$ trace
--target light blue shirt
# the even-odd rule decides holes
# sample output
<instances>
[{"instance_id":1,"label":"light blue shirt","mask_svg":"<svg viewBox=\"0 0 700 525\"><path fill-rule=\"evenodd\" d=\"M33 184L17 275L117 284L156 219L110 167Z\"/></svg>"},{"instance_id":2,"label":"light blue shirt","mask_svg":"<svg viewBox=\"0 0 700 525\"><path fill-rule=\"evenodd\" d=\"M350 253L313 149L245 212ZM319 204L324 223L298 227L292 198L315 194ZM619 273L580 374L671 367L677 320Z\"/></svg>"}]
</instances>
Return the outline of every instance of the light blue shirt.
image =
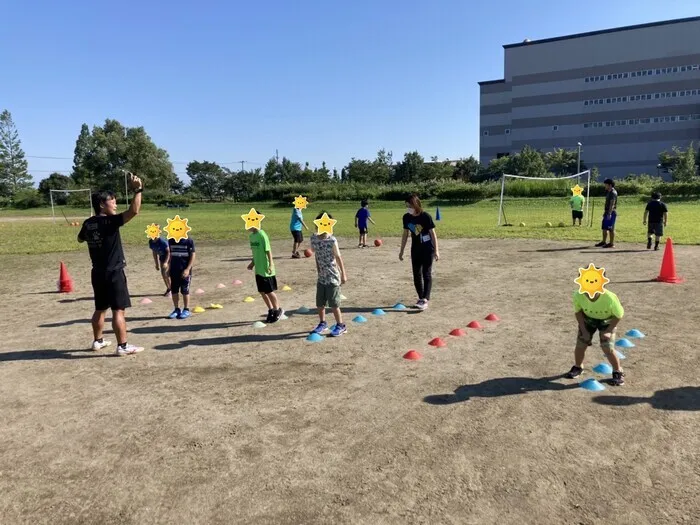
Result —
<instances>
[{"instance_id":1,"label":"light blue shirt","mask_svg":"<svg viewBox=\"0 0 700 525\"><path fill-rule=\"evenodd\" d=\"M294 208L292 213L290 225L290 231L302 231L302 223L303 217L301 209Z\"/></svg>"}]
</instances>

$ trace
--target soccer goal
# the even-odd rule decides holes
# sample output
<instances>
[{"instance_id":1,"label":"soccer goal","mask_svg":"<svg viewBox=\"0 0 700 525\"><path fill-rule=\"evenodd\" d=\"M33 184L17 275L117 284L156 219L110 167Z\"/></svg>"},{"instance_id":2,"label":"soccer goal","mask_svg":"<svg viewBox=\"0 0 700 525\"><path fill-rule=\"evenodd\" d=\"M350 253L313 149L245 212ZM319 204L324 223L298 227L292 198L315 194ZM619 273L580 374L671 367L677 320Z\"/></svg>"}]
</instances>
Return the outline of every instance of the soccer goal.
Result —
<instances>
[{"instance_id":1,"label":"soccer goal","mask_svg":"<svg viewBox=\"0 0 700 525\"><path fill-rule=\"evenodd\" d=\"M590 169L576 174L563 177L531 177L507 174L502 174L499 208L498 225L511 226L515 223L525 225L529 222L535 225L542 226L547 225L567 224L571 223L571 215L569 201L572 195L572 190L577 184L582 187L585 195L584 214L583 224L588 224L588 212L591 175ZM562 196L561 206L552 203L551 196ZM532 198L546 196L551 198L540 202Z\"/></svg>"},{"instance_id":2,"label":"soccer goal","mask_svg":"<svg viewBox=\"0 0 700 525\"><path fill-rule=\"evenodd\" d=\"M59 210L61 215L69 225L75 226L76 220L78 223L88 217L92 216L91 189L58 190L50 189L50 198L53 222L56 223L56 211Z\"/></svg>"}]
</instances>

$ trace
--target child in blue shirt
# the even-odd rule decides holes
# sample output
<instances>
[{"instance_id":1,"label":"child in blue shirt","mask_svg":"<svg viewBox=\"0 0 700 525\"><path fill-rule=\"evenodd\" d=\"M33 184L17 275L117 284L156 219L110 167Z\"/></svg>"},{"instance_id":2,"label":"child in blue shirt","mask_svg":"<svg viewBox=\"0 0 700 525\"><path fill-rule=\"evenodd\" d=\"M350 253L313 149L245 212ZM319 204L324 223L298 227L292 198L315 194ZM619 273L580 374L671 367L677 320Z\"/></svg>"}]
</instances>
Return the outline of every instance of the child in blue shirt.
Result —
<instances>
[{"instance_id":1,"label":"child in blue shirt","mask_svg":"<svg viewBox=\"0 0 700 525\"><path fill-rule=\"evenodd\" d=\"M154 261L156 270L160 270L162 278L166 286L166 290L163 295L167 297L170 293L170 279L168 273L168 269L169 247L167 241L161 237L154 239L149 239L149 247L152 251Z\"/></svg>"},{"instance_id":2,"label":"child in blue shirt","mask_svg":"<svg viewBox=\"0 0 700 525\"><path fill-rule=\"evenodd\" d=\"M358 248L367 247L366 240L367 242L368 225L368 221L375 225L376 225L371 216L368 206L368 200L361 200L361 208L357 212L355 218L355 227L359 229L359 241Z\"/></svg>"},{"instance_id":3,"label":"child in blue shirt","mask_svg":"<svg viewBox=\"0 0 700 525\"><path fill-rule=\"evenodd\" d=\"M303 241L302 225L308 232L309 229L303 219L302 209L294 208L293 207L290 224L290 228L293 238L293 245L292 258L297 259L301 257L298 251Z\"/></svg>"},{"instance_id":4,"label":"child in blue shirt","mask_svg":"<svg viewBox=\"0 0 700 525\"><path fill-rule=\"evenodd\" d=\"M172 313L168 316L171 319L185 319L191 316L189 308L189 299L192 274L192 269L195 259L195 245L193 239L190 237L176 241L172 238L168 240L170 251L169 267L170 273L172 298L174 309ZM179 296L181 293L183 297L183 307L182 311L179 306Z\"/></svg>"}]
</instances>

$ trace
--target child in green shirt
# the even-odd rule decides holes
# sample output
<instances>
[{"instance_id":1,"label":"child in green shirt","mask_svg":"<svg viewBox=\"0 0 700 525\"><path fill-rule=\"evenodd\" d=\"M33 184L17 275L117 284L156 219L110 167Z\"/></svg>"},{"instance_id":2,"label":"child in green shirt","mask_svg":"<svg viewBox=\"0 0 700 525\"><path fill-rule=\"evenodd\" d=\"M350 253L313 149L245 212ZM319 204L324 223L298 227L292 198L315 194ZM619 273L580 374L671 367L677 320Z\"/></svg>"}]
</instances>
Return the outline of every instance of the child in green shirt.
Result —
<instances>
[{"instance_id":1,"label":"child in green shirt","mask_svg":"<svg viewBox=\"0 0 700 525\"><path fill-rule=\"evenodd\" d=\"M579 376L584 372L582 367L587 347L592 346L593 335L598 331L601 348L613 368L612 379L612 385L620 386L625 383L624 374L619 359L615 353L614 348L616 327L624 315L624 310L619 299L614 293L603 288L603 283L609 280L603 275L604 270L591 271L594 265L590 265L588 270L582 270L581 284L579 291L574 292L573 299L575 317L578 323L578 334L575 349L575 364L565 376L571 379ZM589 282L593 283L595 279L596 292L588 285L588 292L581 292Z\"/></svg>"},{"instance_id":2,"label":"child in green shirt","mask_svg":"<svg viewBox=\"0 0 700 525\"><path fill-rule=\"evenodd\" d=\"M580 227L583 216L583 207L585 202L585 198L580 194L576 194L571 197L570 202L570 206L572 210L572 217L573 225L576 226L576 220L578 219Z\"/></svg>"},{"instance_id":3,"label":"child in green shirt","mask_svg":"<svg viewBox=\"0 0 700 525\"><path fill-rule=\"evenodd\" d=\"M268 308L268 313L265 323L276 323L283 316L284 312L280 305L279 300L275 292L277 288L276 274L268 235L261 228L249 227L251 232L249 237L253 258L252 262L247 266L248 270L255 270L256 284L259 292Z\"/></svg>"}]
</instances>

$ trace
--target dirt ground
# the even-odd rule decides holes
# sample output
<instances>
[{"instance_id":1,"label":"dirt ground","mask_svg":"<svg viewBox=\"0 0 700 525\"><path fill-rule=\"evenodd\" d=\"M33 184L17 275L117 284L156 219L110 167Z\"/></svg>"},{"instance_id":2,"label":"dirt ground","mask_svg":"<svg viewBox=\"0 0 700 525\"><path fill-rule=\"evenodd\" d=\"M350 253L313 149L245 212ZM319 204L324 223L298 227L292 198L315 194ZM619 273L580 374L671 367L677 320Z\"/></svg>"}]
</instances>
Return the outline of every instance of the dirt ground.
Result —
<instances>
[{"instance_id":1,"label":"dirt ground","mask_svg":"<svg viewBox=\"0 0 700 525\"><path fill-rule=\"evenodd\" d=\"M362 313L367 324L350 323L347 335L313 344L304 340L317 318L293 312L302 305L313 306L316 275L313 259L289 260L287 243L273 242L280 285L290 284L292 292L279 292L290 319L259 330L250 325L266 313L246 266L250 256L246 246L199 245L192 289L203 288L206 294L193 296L193 304L221 303L224 307L180 321L163 318L172 310L147 248L127 247L128 275L134 306L128 312L129 341L147 347L140 355L120 358L83 351L91 342L89 319L92 311L88 253L0 258L5 277L1 290L0 346L0 522L4 525L22 524L441 523L478 524L700 524L700 380L698 376L700 246L676 247L676 263L687 283L674 285L647 282L658 274L662 253L620 243L615 251L595 250L584 244L525 241L442 241L430 310L423 313L388 311L382 318L370 314L374 308L415 301L408 261L397 261L398 239L389 239L383 247L360 250L350 241L341 243L350 279L344 288L346 320ZM572 366L575 331L571 301L577 269L591 262L604 267L627 311L620 330L640 329L648 336L624 352L627 385L592 394L560 376ZM74 294L55 294L59 260L64 260L77 286ZM485 327L457 339L447 333L476 319ZM587 367L605 360L598 346L589 349ZM431 348L427 342L438 335L448 342L447 348ZM424 355L418 362L401 358L411 348ZM503 319L498 324L482 321L492 311ZM144 296L154 300L149 306L138 304ZM241 302L247 294L257 297L254 303Z\"/></svg>"}]
</instances>

